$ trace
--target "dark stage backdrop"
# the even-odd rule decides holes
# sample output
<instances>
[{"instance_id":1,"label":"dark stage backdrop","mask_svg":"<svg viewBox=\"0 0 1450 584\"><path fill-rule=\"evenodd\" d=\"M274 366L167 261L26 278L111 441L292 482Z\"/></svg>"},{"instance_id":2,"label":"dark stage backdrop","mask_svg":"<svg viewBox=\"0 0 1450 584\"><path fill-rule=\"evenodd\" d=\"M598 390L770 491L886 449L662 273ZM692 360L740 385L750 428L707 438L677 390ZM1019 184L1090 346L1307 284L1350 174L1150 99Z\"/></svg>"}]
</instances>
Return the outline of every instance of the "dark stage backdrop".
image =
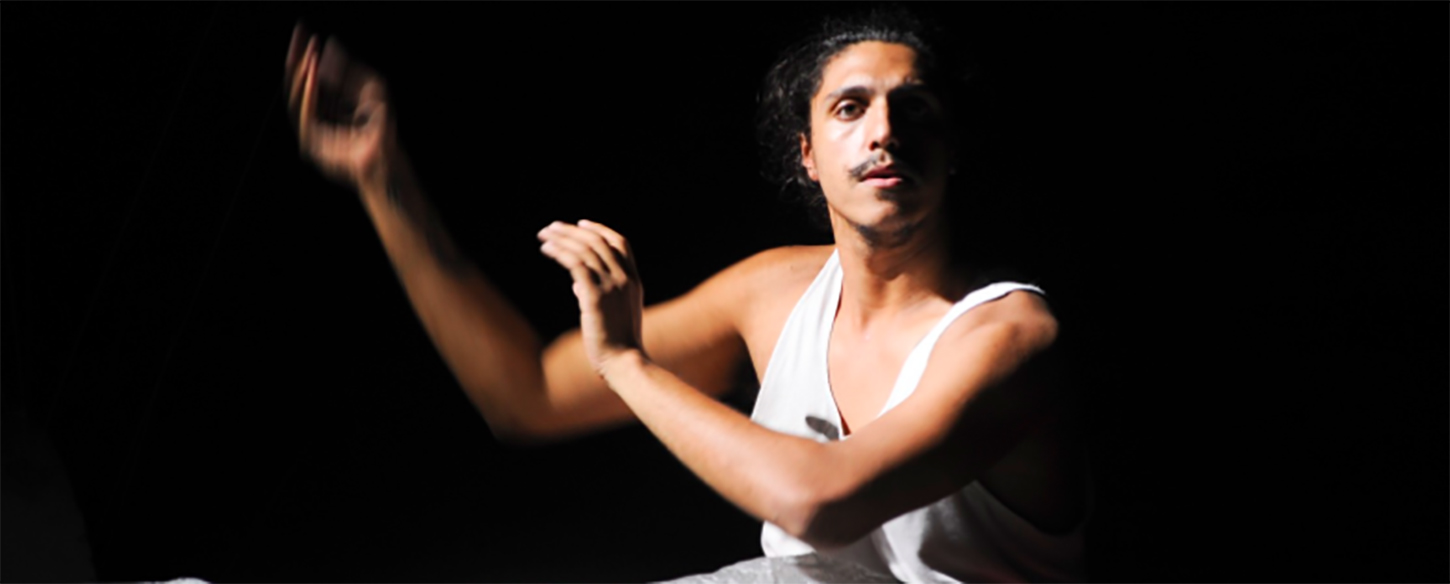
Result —
<instances>
[{"instance_id":1,"label":"dark stage backdrop","mask_svg":"<svg viewBox=\"0 0 1450 584\"><path fill-rule=\"evenodd\" d=\"M609 581L658 579L705 571L758 554L758 523L715 495L637 426L536 449L497 444L426 339L356 198L327 182L297 155L281 91L283 56L296 19L338 36L391 80L402 138L459 242L549 339L576 319L566 274L537 253L534 232L550 220L589 218L613 225L634 242L650 303L676 296L724 266L770 246L829 241L761 179L751 126L757 85L774 54L833 7L744 5L5 4L3 27L3 214L4 580L95 579L120 582L193 576L214 581ZM1018 264L1052 294L1090 411L1099 508L1089 532L1091 577L1111 581L1411 581L1447 579L1447 4L934 4L921 10L954 28L982 66L975 129L983 147L964 168L971 187L957 223L976 248Z\"/></svg>"}]
</instances>

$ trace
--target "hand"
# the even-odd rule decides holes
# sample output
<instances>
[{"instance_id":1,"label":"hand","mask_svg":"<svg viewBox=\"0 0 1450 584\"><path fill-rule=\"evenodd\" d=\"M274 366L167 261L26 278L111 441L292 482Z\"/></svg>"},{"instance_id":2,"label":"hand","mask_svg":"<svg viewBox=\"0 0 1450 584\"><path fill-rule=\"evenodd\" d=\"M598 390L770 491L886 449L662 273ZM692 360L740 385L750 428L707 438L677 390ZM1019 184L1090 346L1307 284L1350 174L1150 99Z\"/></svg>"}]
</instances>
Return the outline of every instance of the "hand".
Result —
<instances>
[{"instance_id":1,"label":"hand","mask_svg":"<svg viewBox=\"0 0 1450 584\"><path fill-rule=\"evenodd\" d=\"M332 37L321 43L299 23L294 30L285 65L289 112L298 135L300 149L331 179L356 188L368 180L377 178L382 169L386 151L393 146L395 132L389 113L385 83L381 77L369 67L349 59L341 45Z\"/></svg>"},{"instance_id":2,"label":"hand","mask_svg":"<svg viewBox=\"0 0 1450 584\"><path fill-rule=\"evenodd\" d=\"M573 279L573 291L578 300L581 314L580 325L586 355L597 373L601 374L610 359L631 350L642 351L642 333L643 291L628 243L621 235L603 225L581 219L577 226L555 221L538 233L543 244L540 250L569 271Z\"/></svg>"}]
</instances>

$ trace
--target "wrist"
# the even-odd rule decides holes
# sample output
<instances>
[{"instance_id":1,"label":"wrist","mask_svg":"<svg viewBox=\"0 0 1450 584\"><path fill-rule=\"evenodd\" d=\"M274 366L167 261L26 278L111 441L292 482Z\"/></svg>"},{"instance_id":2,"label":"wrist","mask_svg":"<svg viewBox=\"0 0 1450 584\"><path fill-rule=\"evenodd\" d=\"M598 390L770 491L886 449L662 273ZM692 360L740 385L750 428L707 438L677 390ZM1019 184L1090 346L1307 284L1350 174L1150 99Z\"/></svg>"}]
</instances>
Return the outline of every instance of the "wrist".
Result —
<instances>
[{"instance_id":1,"label":"wrist","mask_svg":"<svg viewBox=\"0 0 1450 584\"><path fill-rule=\"evenodd\" d=\"M410 188L412 178L410 173L411 167L401 149L394 144L382 149L376 161L359 172L353 179L359 194L364 198L399 198L403 191Z\"/></svg>"},{"instance_id":2,"label":"wrist","mask_svg":"<svg viewBox=\"0 0 1450 584\"><path fill-rule=\"evenodd\" d=\"M599 373L611 390L618 392L620 387L628 383L630 379L635 378L642 374L651 363L641 349L627 349L615 353L600 363Z\"/></svg>"}]
</instances>

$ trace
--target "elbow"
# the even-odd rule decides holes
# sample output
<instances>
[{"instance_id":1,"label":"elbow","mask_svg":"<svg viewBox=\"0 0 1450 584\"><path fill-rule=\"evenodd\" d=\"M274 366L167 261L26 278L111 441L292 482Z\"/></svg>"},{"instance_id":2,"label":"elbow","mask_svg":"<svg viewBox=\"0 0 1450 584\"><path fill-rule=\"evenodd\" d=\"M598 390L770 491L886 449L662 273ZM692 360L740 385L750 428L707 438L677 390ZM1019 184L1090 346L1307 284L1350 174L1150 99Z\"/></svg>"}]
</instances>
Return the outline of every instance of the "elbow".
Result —
<instances>
[{"instance_id":1,"label":"elbow","mask_svg":"<svg viewBox=\"0 0 1450 584\"><path fill-rule=\"evenodd\" d=\"M505 414L503 415L485 416L485 421L495 441L501 445L524 448L542 446L558 442L570 436L568 432L563 432L558 428L536 418Z\"/></svg>"},{"instance_id":2,"label":"elbow","mask_svg":"<svg viewBox=\"0 0 1450 584\"><path fill-rule=\"evenodd\" d=\"M498 405L475 400L475 405L496 443L509 446L524 447L543 445L558 439L557 432L550 428L544 417L519 407L502 407ZM468 392L472 395L479 395L475 392Z\"/></svg>"},{"instance_id":3,"label":"elbow","mask_svg":"<svg viewBox=\"0 0 1450 584\"><path fill-rule=\"evenodd\" d=\"M526 425L508 421L490 419L486 418L486 423L496 443L512 446L529 446L543 441L543 437L538 433Z\"/></svg>"},{"instance_id":4,"label":"elbow","mask_svg":"<svg viewBox=\"0 0 1450 584\"><path fill-rule=\"evenodd\" d=\"M516 416L504 413L490 412L479 408L485 423L496 442L500 444L517 445L523 445L537 440L537 432L530 424Z\"/></svg>"},{"instance_id":5,"label":"elbow","mask_svg":"<svg viewBox=\"0 0 1450 584\"><path fill-rule=\"evenodd\" d=\"M828 506L816 510L811 520L800 527L792 536L820 551L830 551L846 547L866 536L879 525L873 525Z\"/></svg>"},{"instance_id":6,"label":"elbow","mask_svg":"<svg viewBox=\"0 0 1450 584\"><path fill-rule=\"evenodd\" d=\"M484 415L485 421L496 443L511 447L526 448L547 446L571 440L592 429L571 422L544 408L515 407Z\"/></svg>"},{"instance_id":7,"label":"elbow","mask_svg":"<svg viewBox=\"0 0 1450 584\"><path fill-rule=\"evenodd\" d=\"M483 380L459 378L463 391L483 419L496 442L513 446L529 446L555 441L559 438L560 430L547 405L541 398L546 392L542 387L542 371L529 371L489 385Z\"/></svg>"},{"instance_id":8,"label":"elbow","mask_svg":"<svg viewBox=\"0 0 1450 584\"><path fill-rule=\"evenodd\" d=\"M803 542L820 551L827 551L845 547L868 535L877 525L854 510L857 498L839 489L815 487L806 487L798 490L784 501L776 525L792 537Z\"/></svg>"}]
</instances>

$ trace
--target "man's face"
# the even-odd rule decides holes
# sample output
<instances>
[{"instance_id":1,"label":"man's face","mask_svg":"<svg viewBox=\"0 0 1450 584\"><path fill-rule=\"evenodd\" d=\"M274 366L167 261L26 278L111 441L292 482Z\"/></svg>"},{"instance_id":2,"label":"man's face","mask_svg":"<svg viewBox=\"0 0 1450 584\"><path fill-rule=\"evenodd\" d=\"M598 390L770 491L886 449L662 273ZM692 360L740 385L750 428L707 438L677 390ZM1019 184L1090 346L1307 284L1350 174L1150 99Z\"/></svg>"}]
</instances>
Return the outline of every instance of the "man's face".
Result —
<instances>
[{"instance_id":1,"label":"man's face","mask_svg":"<svg viewBox=\"0 0 1450 584\"><path fill-rule=\"evenodd\" d=\"M812 179L819 183L827 199L833 222L844 220L852 227L890 233L912 229L939 206L945 190L950 160L944 104L919 78L915 50L903 45L871 41L853 44L834 57L823 69L821 87L811 102L811 126L809 140L802 136L802 162Z\"/></svg>"}]
</instances>

